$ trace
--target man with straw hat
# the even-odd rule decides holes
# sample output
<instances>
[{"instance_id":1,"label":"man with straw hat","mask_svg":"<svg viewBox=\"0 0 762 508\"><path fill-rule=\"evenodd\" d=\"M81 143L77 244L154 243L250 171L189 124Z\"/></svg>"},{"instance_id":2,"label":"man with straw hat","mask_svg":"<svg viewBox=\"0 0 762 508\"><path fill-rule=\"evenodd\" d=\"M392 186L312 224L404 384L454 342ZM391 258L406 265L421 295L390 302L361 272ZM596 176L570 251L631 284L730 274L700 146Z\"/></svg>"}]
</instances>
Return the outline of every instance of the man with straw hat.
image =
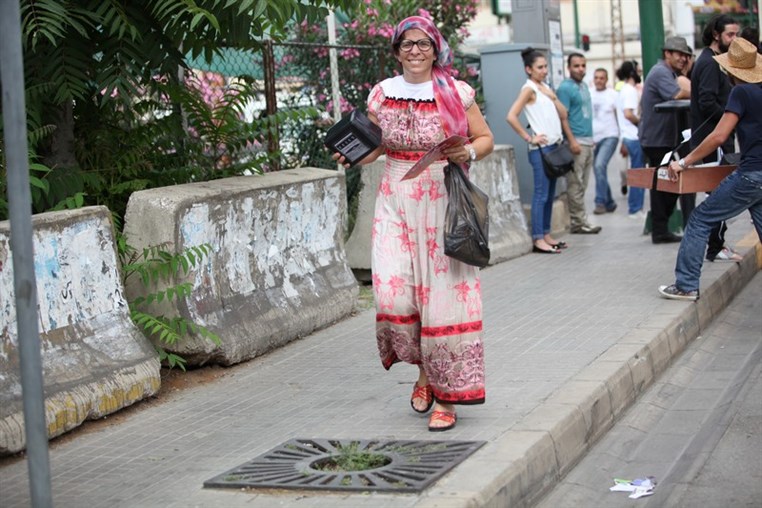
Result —
<instances>
[{"instance_id":1,"label":"man with straw hat","mask_svg":"<svg viewBox=\"0 0 762 508\"><path fill-rule=\"evenodd\" d=\"M727 14L720 14L709 20L702 34L702 41L705 47L696 61L691 74L691 92L690 113L691 123L690 148L695 149L716 126L723 114L732 85L713 57L727 52L732 41L739 33L740 27L737 21ZM727 227L724 221L717 224L710 234L706 256L707 261L736 262L742 260L741 256L726 245L724 238ZM735 153L735 137L731 134L721 147L724 153ZM704 159L704 163L718 162L719 150Z\"/></svg>"},{"instance_id":2,"label":"man with straw hat","mask_svg":"<svg viewBox=\"0 0 762 508\"><path fill-rule=\"evenodd\" d=\"M691 215L679 249L675 270L676 282L671 285L658 287L660 294L665 298L683 300L697 300L699 296L699 281L704 253L710 231L718 222L732 218L748 209L759 237L762 242L762 58L753 44L741 38L736 38L730 45L728 52L714 57L734 85L725 108L725 112L713 132L697 147L684 158L672 162L669 167L670 177L676 181L679 172L701 160L720 146L735 129L741 151L741 160L736 170L723 180L720 184Z\"/></svg>"}]
</instances>

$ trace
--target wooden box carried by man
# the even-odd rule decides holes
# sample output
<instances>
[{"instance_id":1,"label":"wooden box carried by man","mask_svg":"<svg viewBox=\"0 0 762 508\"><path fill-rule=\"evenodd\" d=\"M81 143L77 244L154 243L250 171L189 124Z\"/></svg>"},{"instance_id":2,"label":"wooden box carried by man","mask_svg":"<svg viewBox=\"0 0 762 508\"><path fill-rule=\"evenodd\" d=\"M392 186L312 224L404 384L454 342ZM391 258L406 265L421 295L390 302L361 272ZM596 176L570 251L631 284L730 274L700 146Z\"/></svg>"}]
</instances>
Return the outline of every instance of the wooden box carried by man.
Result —
<instances>
[{"instance_id":1,"label":"wooden box carried by man","mask_svg":"<svg viewBox=\"0 0 762 508\"><path fill-rule=\"evenodd\" d=\"M684 194L702 192L710 192L716 188L722 180L736 169L737 165L705 165L686 168L678 174L678 181L669 180L668 167L652 168L635 168L627 170L627 182L628 186L650 189L653 189L654 171L658 171L656 186L657 190L679 194Z\"/></svg>"}]
</instances>

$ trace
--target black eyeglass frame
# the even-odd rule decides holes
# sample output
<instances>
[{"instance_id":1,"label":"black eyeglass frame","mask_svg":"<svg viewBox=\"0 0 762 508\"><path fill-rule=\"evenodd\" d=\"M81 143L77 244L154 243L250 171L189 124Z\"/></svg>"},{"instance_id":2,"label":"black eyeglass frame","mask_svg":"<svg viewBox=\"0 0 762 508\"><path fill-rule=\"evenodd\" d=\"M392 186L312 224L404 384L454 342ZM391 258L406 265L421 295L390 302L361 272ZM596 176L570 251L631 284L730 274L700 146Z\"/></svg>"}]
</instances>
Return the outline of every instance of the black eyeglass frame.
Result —
<instances>
[{"instance_id":1,"label":"black eyeglass frame","mask_svg":"<svg viewBox=\"0 0 762 508\"><path fill-rule=\"evenodd\" d=\"M414 40L406 39L400 41L397 46L399 50L406 53L412 51L413 47L416 45L421 52L426 52L434 47L434 41L427 37L413 41ZM403 48L403 44L410 43L410 47L407 49ZM421 48L421 43L427 44L430 46L426 48Z\"/></svg>"}]
</instances>

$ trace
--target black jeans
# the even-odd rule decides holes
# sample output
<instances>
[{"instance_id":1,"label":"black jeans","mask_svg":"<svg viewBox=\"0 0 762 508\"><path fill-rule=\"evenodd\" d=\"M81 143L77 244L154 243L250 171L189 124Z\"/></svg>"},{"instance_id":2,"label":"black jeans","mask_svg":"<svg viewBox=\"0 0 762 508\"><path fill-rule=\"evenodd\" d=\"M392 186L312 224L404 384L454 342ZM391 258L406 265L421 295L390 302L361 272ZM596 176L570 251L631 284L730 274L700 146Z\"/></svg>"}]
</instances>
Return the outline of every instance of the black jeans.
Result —
<instances>
[{"instance_id":1,"label":"black jeans","mask_svg":"<svg viewBox=\"0 0 762 508\"><path fill-rule=\"evenodd\" d=\"M695 194L678 194L656 190L656 182L657 178L655 172L652 188L650 194L652 221L652 239L667 236L670 234L668 227L669 219L674 210L679 197L683 218L683 230L687 225L688 218L695 207ZM672 147L642 147L644 153L649 167L658 168L663 157L668 153L672 151Z\"/></svg>"}]
</instances>

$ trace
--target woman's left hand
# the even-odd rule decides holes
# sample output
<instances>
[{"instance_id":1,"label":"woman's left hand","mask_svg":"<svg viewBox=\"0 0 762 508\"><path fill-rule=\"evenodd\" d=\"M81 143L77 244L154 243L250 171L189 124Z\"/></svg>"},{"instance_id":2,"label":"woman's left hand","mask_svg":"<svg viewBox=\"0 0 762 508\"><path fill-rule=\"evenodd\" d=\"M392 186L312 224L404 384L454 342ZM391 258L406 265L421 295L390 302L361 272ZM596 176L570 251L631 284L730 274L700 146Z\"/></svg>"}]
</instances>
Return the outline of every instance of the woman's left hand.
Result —
<instances>
[{"instance_id":1,"label":"woman's left hand","mask_svg":"<svg viewBox=\"0 0 762 508\"><path fill-rule=\"evenodd\" d=\"M443 153L449 160L455 163L462 164L470 161L470 154L465 144L444 149Z\"/></svg>"}]
</instances>

